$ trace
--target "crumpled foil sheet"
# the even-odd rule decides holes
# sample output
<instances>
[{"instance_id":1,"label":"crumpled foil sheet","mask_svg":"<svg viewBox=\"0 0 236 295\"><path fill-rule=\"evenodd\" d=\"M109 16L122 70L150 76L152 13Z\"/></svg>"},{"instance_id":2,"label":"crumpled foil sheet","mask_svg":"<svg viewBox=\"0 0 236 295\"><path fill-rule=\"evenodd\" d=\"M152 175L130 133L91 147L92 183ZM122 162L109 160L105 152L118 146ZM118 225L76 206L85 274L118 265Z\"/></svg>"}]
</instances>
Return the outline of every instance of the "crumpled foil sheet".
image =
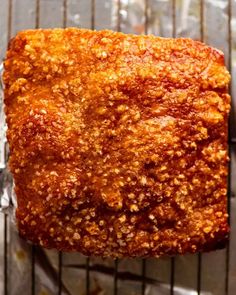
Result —
<instances>
[{"instance_id":1,"label":"crumpled foil sheet","mask_svg":"<svg viewBox=\"0 0 236 295\"><path fill-rule=\"evenodd\" d=\"M34 247L19 238L15 224L14 211L17 205L14 193L12 178L6 166L8 153L8 149L5 135L6 131L5 118L3 110L3 94L1 89L0 112L0 210L8 214L9 218L8 265L8 295L31 294L32 274L32 253L34 253L34 271L35 275L34 286L36 295L51 295L58 294L59 282L58 274L59 264L59 257L57 251L47 250L38 247ZM149 0L147 9L148 23L145 19L145 0L121 0L119 17L117 13L118 1L101 0L96 2L101 4L96 4L96 28L108 28L116 30L120 20L120 30L126 33L133 33L140 34L146 32L166 37L173 37L172 5L170 0ZM205 42L219 48L226 53L226 61L228 56L227 13L227 0L206 0L204 10L207 14L203 29ZM63 253L61 260L62 265L61 274L61 295L78 295L86 294L86 269L88 265L88 259L79 253ZM195 0L176 0L176 37L188 37L200 40L201 36L199 1ZM90 294L97 295L114 294L114 268L115 262L111 259L102 259L93 257L89 259ZM153 259L146 260L146 286L145 295L165 295L170 294L170 258L158 259ZM141 294L142 286L142 259L124 259L118 261L118 277L117 286L118 294L127 295ZM174 290L176 295L197 295L196 283L197 255L188 255L177 258L178 267ZM203 274L211 285L210 290L204 285L201 295L219 295L223 294L218 282L223 270L216 267L213 262L218 259L224 268L224 256L220 250L207 259L211 264ZM89 26L88 20L91 16L89 12L90 6L87 1L84 13L80 14L69 9L67 17L70 26ZM232 31L234 43L236 39L236 15L232 17ZM233 49L233 71L236 75L236 55ZM109 13L109 17L98 18L99 14L103 15L103 10ZM76 7L78 0L69 0L71 7ZM234 153L233 161L236 165L236 157ZM235 199L231 207L236 208ZM233 193L235 194L236 189L233 185ZM236 44L232 43L234 49L236 49Z\"/></svg>"}]
</instances>

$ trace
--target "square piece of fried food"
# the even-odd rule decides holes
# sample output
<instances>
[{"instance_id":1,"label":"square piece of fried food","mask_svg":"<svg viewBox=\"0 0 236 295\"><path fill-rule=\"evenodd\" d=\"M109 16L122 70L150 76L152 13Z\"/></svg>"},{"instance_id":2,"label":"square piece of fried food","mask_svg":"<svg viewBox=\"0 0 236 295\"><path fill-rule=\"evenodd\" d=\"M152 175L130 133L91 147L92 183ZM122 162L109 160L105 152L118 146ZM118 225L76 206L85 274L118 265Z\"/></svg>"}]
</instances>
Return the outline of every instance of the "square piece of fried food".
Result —
<instances>
[{"instance_id":1,"label":"square piece of fried food","mask_svg":"<svg viewBox=\"0 0 236 295\"><path fill-rule=\"evenodd\" d=\"M187 252L206 251L222 247L227 239L228 231L226 198L227 188L227 123L231 99L227 93L230 76L224 65L224 58L221 52L196 41L188 39L167 39L150 36L137 36L108 31L94 31L82 29L69 28L65 29L28 30L19 33L10 43L4 65L5 101L10 151L9 166L14 178L18 207L16 213L20 235L36 244L65 251L79 251L86 255L94 255L118 257L156 256L182 254Z\"/></svg>"}]
</instances>

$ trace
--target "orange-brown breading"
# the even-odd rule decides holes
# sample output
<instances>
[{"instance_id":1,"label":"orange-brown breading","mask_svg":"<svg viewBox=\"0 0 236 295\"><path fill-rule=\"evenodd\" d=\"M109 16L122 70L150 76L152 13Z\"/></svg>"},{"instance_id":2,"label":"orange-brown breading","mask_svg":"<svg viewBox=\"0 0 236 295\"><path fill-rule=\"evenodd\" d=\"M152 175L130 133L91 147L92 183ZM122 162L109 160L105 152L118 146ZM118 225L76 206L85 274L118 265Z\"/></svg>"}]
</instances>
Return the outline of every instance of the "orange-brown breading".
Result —
<instances>
[{"instance_id":1,"label":"orange-brown breading","mask_svg":"<svg viewBox=\"0 0 236 295\"><path fill-rule=\"evenodd\" d=\"M227 239L228 231L226 202L227 150L227 122L231 99L227 93L230 76L225 67L222 53L201 43L188 39L168 39L146 36L127 35L110 31L93 31L73 28L65 29L31 30L21 32L11 41L5 62L4 80L5 84L5 100L10 150L10 168L14 177L18 206L16 213L20 235L36 244L61 250L78 251L88 255L95 255L119 257L152 256L211 250L223 246Z\"/></svg>"}]
</instances>

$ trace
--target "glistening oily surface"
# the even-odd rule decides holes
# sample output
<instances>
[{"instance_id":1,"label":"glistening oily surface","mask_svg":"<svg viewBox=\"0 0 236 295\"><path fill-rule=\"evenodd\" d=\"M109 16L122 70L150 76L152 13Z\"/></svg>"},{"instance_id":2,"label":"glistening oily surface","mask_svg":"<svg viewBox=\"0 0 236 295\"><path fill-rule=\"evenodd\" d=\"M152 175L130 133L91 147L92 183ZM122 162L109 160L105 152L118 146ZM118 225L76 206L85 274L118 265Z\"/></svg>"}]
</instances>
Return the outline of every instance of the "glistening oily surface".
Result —
<instances>
[{"instance_id":1,"label":"glistening oily surface","mask_svg":"<svg viewBox=\"0 0 236 295\"><path fill-rule=\"evenodd\" d=\"M46 247L54 247L61 250L75 250L87 254L118 257L127 256L157 256L214 249L223 246L227 238L228 230L226 206L227 144L227 122L230 98L227 92L230 77L225 67L222 53L203 44L189 39L166 39L149 36L126 35L109 31L96 32L88 30L71 29L30 30L19 33L11 42L7 55L4 74L6 111L8 128L8 139L11 151L10 168L15 180L15 189L18 201L17 217L20 234L27 239Z\"/></svg>"}]
</instances>

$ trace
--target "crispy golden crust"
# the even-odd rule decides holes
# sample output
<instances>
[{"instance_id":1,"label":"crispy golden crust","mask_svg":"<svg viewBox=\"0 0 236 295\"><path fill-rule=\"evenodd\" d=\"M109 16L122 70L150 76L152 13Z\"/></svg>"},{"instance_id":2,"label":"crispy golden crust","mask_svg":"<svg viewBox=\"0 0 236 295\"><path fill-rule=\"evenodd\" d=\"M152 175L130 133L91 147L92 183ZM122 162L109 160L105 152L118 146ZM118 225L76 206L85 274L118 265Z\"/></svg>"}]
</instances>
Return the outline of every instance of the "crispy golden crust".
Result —
<instances>
[{"instance_id":1,"label":"crispy golden crust","mask_svg":"<svg viewBox=\"0 0 236 295\"><path fill-rule=\"evenodd\" d=\"M230 77L225 67L222 53L203 44L189 39L165 39L152 36L137 36L107 31L96 32L88 30L72 29L32 30L21 32L11 41L5 64L5 99L10 149L10 168L15 180L15 189L18 201L17 217L20 234L35 243L50 248L79 251L87 255L97 255L118 257L153 256L210 250L222 246L227 239L228 229L226 203L227 151L227 122L230 98L227 92Z\"/></svg>"}]
</instances>

